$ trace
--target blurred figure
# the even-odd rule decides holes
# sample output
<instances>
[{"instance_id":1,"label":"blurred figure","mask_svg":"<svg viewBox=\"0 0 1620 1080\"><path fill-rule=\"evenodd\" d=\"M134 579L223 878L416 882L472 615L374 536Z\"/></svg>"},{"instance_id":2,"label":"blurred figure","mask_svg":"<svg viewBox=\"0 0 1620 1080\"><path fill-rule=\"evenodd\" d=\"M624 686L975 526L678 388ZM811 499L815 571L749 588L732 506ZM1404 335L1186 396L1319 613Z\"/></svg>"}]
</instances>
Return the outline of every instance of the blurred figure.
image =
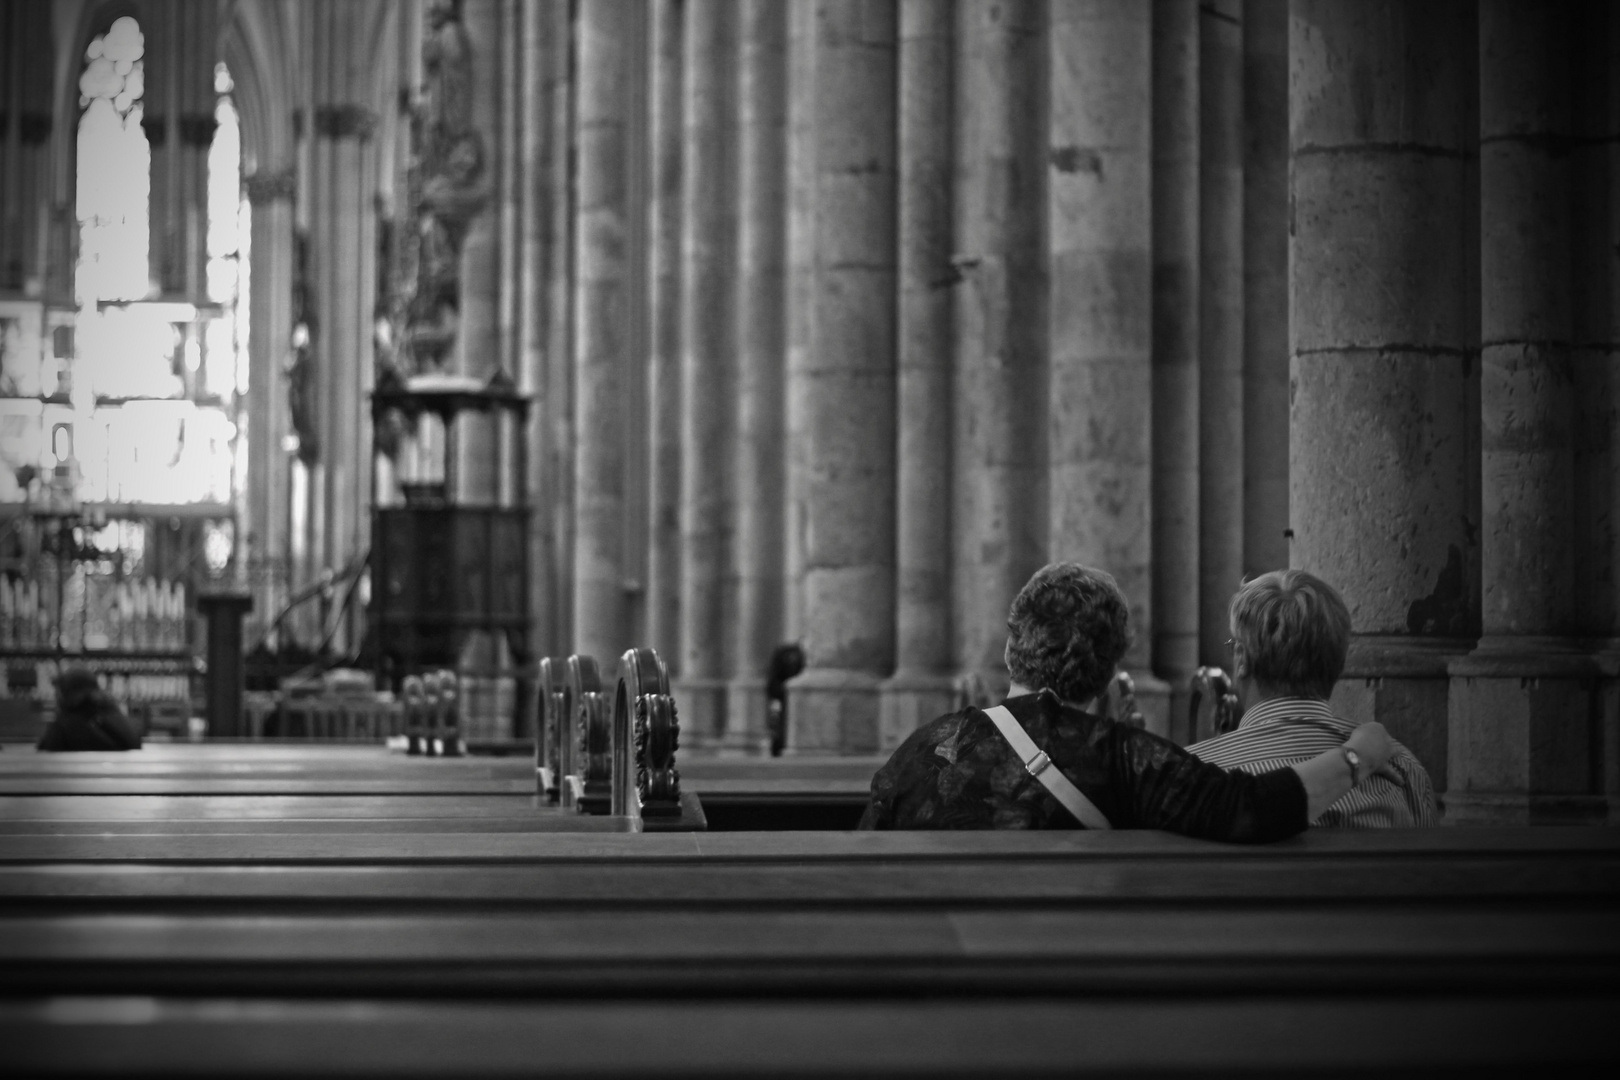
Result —
<instances>
[{"instance_id":1,"label":"blurred figure","mask_svg":"<svg viewBox=\"0 0 1620 1080\"><path fill-rule=\"evenodd\" d=\"M771 756L780 756L785 748L787 729L787 705L786 682L801 673L805 666L805 657L801 646L796 643L786 643L776 647L771 654L767 667L766 699L768 712L767 721L770 742L769 747Z\"/></svg>"},{"instance_id":2,"label":"blurred figure","mask_svg":"<svg viewBox=\"0 0 1620 1080\"><path fill-rule=\"evenodd\" d=\"M47 726L37 745L38 750L53 751L133 750L141 747L141 736L119 706L101 687L94 673L84 668L68 668L55 679L56 716Z\"/></svg>"}]
</instances>

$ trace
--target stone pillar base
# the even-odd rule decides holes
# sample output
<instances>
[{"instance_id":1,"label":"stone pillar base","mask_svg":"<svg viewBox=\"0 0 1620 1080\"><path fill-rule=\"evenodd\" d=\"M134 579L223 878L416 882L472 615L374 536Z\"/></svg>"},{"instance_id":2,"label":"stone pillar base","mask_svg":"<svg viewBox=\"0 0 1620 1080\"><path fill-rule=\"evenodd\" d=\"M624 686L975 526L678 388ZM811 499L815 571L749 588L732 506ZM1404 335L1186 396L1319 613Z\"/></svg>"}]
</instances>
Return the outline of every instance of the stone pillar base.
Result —
<instances>
[{"instance_id":1,"label":"stone pillar base","mask_svg":"<svg viewBox=\"0 0 1620 1080\"><path fill-rule=\"evenodd\" d=\"M1545 637L1484 638L1473 652L1451 664L1449 788L1445 801L1448 824L1605 824L1611 816L1614 739L1620 728L1620 683L1614 658L1595 654L1579 642Z\"/></svg>"},{"instance_id":2,"label":"stone pillar base","mask_svg":"<svg viewBox=\"0 0 1620 1080\"><path fill-rule=\"evenodd\" d=\"M1336 714L1357 723L1378 721L1419 760L1428 773L1438 797L1448 786L1448 715L1451 684L1448 665L1466 655L1475 643L1465 639L1426 639L1369 635L1353 638L1345 670L1328 703Z\"/></svg>"},{"instance_id":3,"label":"stone pillar base","mask_svg":"<svg viewBox=\"0 0 1620 1080\"><path fill-rule=\"evenodd\" d=\"M722 745L726 730L729 683L726 679L710 677L672 679L671 690L675 700L680 726L680 741L682 745L697 748L712 748Z\"/></svg>"},{"instance_id":4,"label":"stone pillar base","mask_svg":"<svg viewBox=\"0 0 1620 1080\"><path fill-rule=\"evenodd\" d=\"M869 754L879 749L880 680L868 672L836 669L809 669L788 683L788 725L786 753L847 754Z\"/></svg>"},{"instance_id":5,"label":"stone pillar base","mask_svg":"<svg viewBox=\"0 0 1620 1080\"><path fill-rule=\"evenodd\" d=\"M751 756L769 754L769 733L767 727L767 705L765 679L756 677L735 677L727 683L725 723L721 744L723 750Z\"/></svg>"},{"instance_id":6,"label":"stone pillar base","mask_svg":"<svg viewBox=\"0 0 1620 1080\"><path fill-rule=\"evenodd\" d=\"M955 678L943 673L901 670L880 685L879 750L886 753L896 749L918 726L956 709L957 691Z\"/></svg>"}]
</instances>

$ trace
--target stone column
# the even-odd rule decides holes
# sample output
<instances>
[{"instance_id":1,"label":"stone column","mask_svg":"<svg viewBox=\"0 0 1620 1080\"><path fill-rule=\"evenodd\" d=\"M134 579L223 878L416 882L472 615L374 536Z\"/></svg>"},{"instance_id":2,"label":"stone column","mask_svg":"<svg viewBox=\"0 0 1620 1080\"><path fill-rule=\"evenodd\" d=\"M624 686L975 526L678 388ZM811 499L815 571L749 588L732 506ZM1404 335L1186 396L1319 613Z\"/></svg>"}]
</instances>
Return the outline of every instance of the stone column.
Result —
<instances>
[{"instance_id":1,"label":"stone column","mask_svg":"<svg viewBox=\"0 0 1620 1080\"><path fill-rule=\"evenodd\" d=\"M21 293L24 273L23 217L21 147L23 68L19 55L25 45L37 55L40 42L20 24L25 13L33 12L36 21L43 8L16 4L8 1L0 5L0 57L4 62L0 69L0 125L0 225L0 289Z\"/></svg>"},{"instance_id":2,"label":"stone column","mask_svg":"<svg viewBox=\"0 0 1620 1080\"><path fill-rule=\"evenodd\" d=\"M1574 56L1576 140L1571 154L1575 194L1572 220L1580 226L1573 232L1573 365L1576 407L1574 450L1577 616L1580 634L1595 646L1608 672L1620 658L1620 444L1613 435L1620 427L1620 273L1616 273L1615 252L1620 249L1620 13L1613 4L1592 0L1577 7ZM1601 769L1610 825L1620 822L1620 688L1608 677L1600 701L1603 754Z\"/></svg>"},{"instance_id":3,"label":"stone column","mask_svg":"<svg viewBox=\"0 0 1620 1080\"><path fill-rule=\"evenodd\" d=\"M149 196L149 277L165 294L178 292L171 253L172 221L177 211L173 205L172 158L169 143L171 128L178 141L178 123L172 120L179 110L174 96L177 72L172 56L175 43L173 0L160 0L148 8L138 20L145 39L143 113L141 122L147 136L150 153ZM71 215L76 227L76 212Z\"/></svg>"},{"instance_id":4,"label":"stone column","mask_svg":"<svg viewBox=\"0 0 1620 1080\"><path fill-rule=\"evenodd\" d=\"M166 296L205 301L207 155L214 129L214 65L217 59L217 4L186 4L176 0L159 0L141 11L139 21L147 42L145 107L143 118L152 150L150 204L152 274Z\"/></svg>"},{"instance_id":5,"label":"stone column","mask_svg":"<svg viewBox=\"0 0 1620 1080\"><path fill-rule=\"evenodd\" d=\"M1244 0L1243 31L1243 371L1243 574L1250 577L1289 565L1288 520L1288 0Z\"/></svg>"},{"instance_id":6,"label":"stone column","mask_svg":"<svg viewBox=\"0 0 1620 1080\"><path fill-rule=\"evenodd\" d=\"M1603 745L1600 674L1611 674L1572 636L1577 629L1574 496L1575 385L1572 364L1572 103L1573 5L1487 0L1479 8L1482 336L1483 636L1473 654L1452 665L1448 821L1496 823L1602 823L1608 814L1598 747Z\"/></svg>"},{"instance_id":7,"label":"stone column","mask_svg":"<svg viewBox=\"0 0 1620 1080\"><path fill-rule=\"evenodd\" d=\"M369 530L365 519L371 448L369 413L363 395L372 373L376 258L374 198L377 190L377 157L373 140L380 118L371 106L370 63L381 8L373 2L313 9L313 91L309 249L310 292L314 321L312 343L318 399L319 458L311 479L311 498L320 505L315 555L319 567L338 573L352 564L364 551ZM349 649L359 625L358 617L334 639L334 648Z\"/></svg>"},{"instance_id":8,"label":"stone column","mask_svg":"<svg viewBox=\"0 0 1620 1080\"><path fill-rule=\"evenodd\" d=\"M831 0L816 9L810 35L797 43L810 50L809 83L793 89L809 95L814 161L808 223L795 237L809 243L808 276L796 298L807 305L807 345L789 374L790 390L804 412L791 454L801 553L803 641L809 668L790 684L788 747L796 751L870 752L878 747L878 682L892 671L894 653L895 493L895 325L896 7L892 0Z\"/></svg>"},{"instance_id":9,"label":"stone column","mask_svg":"<svg viewBox=\"0 0 1620 1080\"><path fill-rule=\"evenodd\" d=\"M639 6L630 0L597 0L577 8L575 257L574 410L576 442L574 473L575 539L573 597L575 649L609 665L628 645L629 614L624 585L624 415L621 406L625 388L630 259L626 242L631 211L626 195L626 176L631 157L625 88L631 65L643 62L628 48Z\"/></svg>"},{"instance_id":10,"label":"stone column","mask_svg":"<svg viewBox=\"0 0 1620 1080\"><path fill-rule=\"evenodd\" d=\"M503 306L503 281L500 274L504 236L500 178L504 156L511 151L501 140L500 98L504 53L499 0L463 0L460 10L468 54L470 132L482 153L476 176L469 184L469 196L476 199L476 209L467 225L459 260L459 313L452 363L454 372L483 382L502 367L501 311ZM455 489L463 505L486 506L496 503L500 468L495 414L463 412L458 418Z\"/></svg>"},{"instance_id":11,"label":"stone column","mask_svg":"<svg viewBox=\"0 0 1620 1080\"><path fill-rule=\"evenodd\" d=\"M497 273L498 291L496 364L509 375L516 379L519 326L519 260L522 241L520 187L524 175L520 129L525 118L522 80L524 19L520 0L501 0L498 11L497 39L499 58L497 209L499 235ZM503 444L497 448L500 459L502 491L509 493L513 474L509 448ZM503 497L502 503L509 505L511 500Z\"/></svg>"},{"instance_id":12,"label":"stone column","mask_svg":"<svg viewBox=\"0 0 1620 1080\"><path fill-rule=\"evenodd\" d=\"M1293 565L1316 573L1341 590L1352 613L1354 636L1345 677L1334 694L1334 706L1353 719L1380 719L1444 785L1447 697L1446 663L1469 649L1478 630L1478 509L1471 499L1471 420L1477 398L1472 252L1477 219L1473 186L1475 23L1472 3L1407 4L1382 0L1293 0L1290 24L1292 402L1290 472Z\"/></svg>"},{"instance_id":13,"label":"stone column","mask_svg":"<svg viewBox=\"0 0 1620 1080\"><path fill-rule=\"evenodd\" d=\"M533 22L531 55L537 57L525 98L533 110L524 132L539 160L532 171L526 171L525 194L531 199L536 235L528 264L534 285L525 284L522 301L533 309L535 349L531 379L539 394L533 409L530 477L533 513L536 655L558 655L573 651L574 452L576 447L573 403L574 257L573 146L574 107L572 6L569 0L546 0L525 5L525 16Z\"/></svg>"},{"instance_id":14,"label":"stone column","mask_svg":"<svg viewBox=\"0 0 1620 1080\"><path fill-rule=\"evenodd\" d=\"M288 360L293 264L293 205L296 195L296 173L289 165L279 169L262 166L243 183L252 208L248 402L249 406L248 447L249 516L253 526L246 550L266 565L290 563L290 459L282 444L290 430L285 372ZM255 608L270 613L260 617L267 621L281 611L287 599L290 576L273 575L270 587L255 594Z\"/></svg>"},{"instance_id":15,"label":"stone column","mask_svg":"<svg viewBox=\"0 0 1620 1080\"><path fill-rule=\"evenodd\" d=\"M955 655L958 672L998 695L1009 685L1004 662L1007 611L1016 592L1046 560L1046 444L1039 420L1046 411L1045 365L1047 340L1043 228L1046 133L1042 128L1043 72L1042 8L1030 1L959 0L955 57L954 325L952 546Z\"/></svg>"},{"instance_id":16,"label":"stone column","mask_svg":"<svg viewBox=\"0 0 1620 1080\"><path fill-rule=\"evenodd\" d=\"M649 303L650 336L649 393L650 458L646 464L650 477L648 598L647 603L648 643L659 651L678 679L683 658L680 633L681 593L680 511L682 386L681 381L681 257L684 48L684 0L654 0L651 16L652 65L649 127L651 148L650 260L652 268Z\"/></svg>"},{"instance_id":17,"label":"stone column","mask_svg":"<svg viewBox=\"0 0 1620 1080\"><path fill-rule=\"evenodd\" d=\"M955 5L934 0L901 0L899 58L898 364L897 569L896 672L881 687L880 748L890 750L920 724L952 708L950 455L951 447L951 374L953 349L952 108Z\"/></svg>"},{"instance_id":18,"label":"stone column","mask_svg":"<svg viewBox=\"0 0 1620 1080\"><path fill-rule=\"evenodd\" d=\"M1047 176L1050 382L1046 415L1049 434L1049 558L1077 560L1112 572L1129 601L1135 641L1124 662L1136 681L1139 701L1155 730L1167 730L1168 690L1149 670L1152 635L1151 525L1152 367L1151 355L1152 273L1151 183L1152 9L1148 5L1062 2L1050 5L1048 160Z\"/></svg>"},{"instance_id":19,"label":"stone column","mask_svg":"<svg viewBox=\"0 0 1620 1080\"><path fill-rule=\"evenodd\" d=\"M0 116L0 230L0 291L35 298L42 297L46 275L44 233L50 200L49 171L53 130L54 56L50 6L12 1L0 8ZM75 53L69 75L76 85L84 66L83 54ZM55 136L66 142L74 138L73 126Z\"/></svg>"},{"instance_id":20,"label":"stone column","mask_svg":"<svg viewBox=\"0 0 1620 1080\"><path fill-rule=\"evenodd\" d=\"M183 107L179 99L179 64L176 57L180 34L174 0L160 0L145 11L139 21L145 40L144 72L145 87L142 123L148 138L150 153L149 222L149 255L150 277L170 297L182 293L184 286L183 263L176 250L178 220L180 216L176 161L179 139L179 115Z\"/></svg>"},{"instance_id":21,"label":"stone column","mask_svg":"<svg viewBox=\"0 0 1620 1080\"><path fill-rule=\"evenodd\" d=\"M685 130L682 176L681 370L684 401L681 425L681 658L678 688L685 728L696 739L716 740L726 731L727 613L735 557L732 458L735 349L731 313L733 187L728 134L732 6L720 0L689 0L686 12L683 101Z\"/></svg>"},{"instance_id":22,"label":"stone column","mask_svg":"<svg viewBox=\"0 0 1620 1080\"><path fill-rule=\"evenodd\" d=\"M731 676L726 709L725 741L735 748L757 749L768 742L766 727L765 670L771 651L783 637L785 459L786 161L786 8L773 0L745 0L738 9L737 176L738 230L733 274L736 354L735 511L734 565L737 579L728 650Z\"/></svg>"},{"instance_id":23,"label":"stone column","mask_svg":"<svg viewBox=\"0 0 1620 1080\"><path fill-rule=\"evenodd\" d=\"M211 4L178 4L176 11L179 17L180 36L174 56L178 65L179 89L177 176L182 216L176 223L181 273L185 295L195 298L206 298L208 157L217 123L215 116L217 97L214 87L214 70L218 57L218 18L221 7Z\"/></svg>"},{"instance_id":24,"label":"stone column","mask_svg":"<svg viewBox=\"0 0 1620 1080\"><path fill-rule=\"evenodd\" d=\"M1186 722L1190 681L1199 663L1199 360L1200 126L1199 111L1200 20L1197 0L1155 0L1152 16L1152 157L1153 356L1152 469L1152 661L1154 673L1169 684L1172 698L1164 734L1183 744L1192 738Z\"/></svg>"},{"instance_id":25,"label":"stone column","mask_svg":"<svg viewBox=\"0 0 1620 1080\"><path fill-rule=\"evenodd\" d=\"M557 590L554 506L555 476L548 447L551 426L546 411L553 398L548 378L546 339L551 320L547 259L554 242L550 229L553 194L547 181L550 162L557 149L550 127L552 112L553 5L519 5L519 82L520 112L517 135L517 193L519 225L517 261L517 335L514 379L521 390L535 399L524 447L528 459L526 500L530 507L529 529L530 589L527 605L535 626L530 648L536 656L557 655L557 632L554 620Z\"/></svg>"},{"instance_id":26,"label":"stone column","mask_svg":"<svg viewBox=\"0 0 1620 1080\"><path fill-rule=\"evenodd\" d=\"M1243 361L1243 82L1242 37L1243 0L1211 0L1200 5L1200 250L1199 498L1200 502L1199 657L1201 664L1227 665L1228 605L1242 578L1244 476Z\"/></svg>"}]
</instances>

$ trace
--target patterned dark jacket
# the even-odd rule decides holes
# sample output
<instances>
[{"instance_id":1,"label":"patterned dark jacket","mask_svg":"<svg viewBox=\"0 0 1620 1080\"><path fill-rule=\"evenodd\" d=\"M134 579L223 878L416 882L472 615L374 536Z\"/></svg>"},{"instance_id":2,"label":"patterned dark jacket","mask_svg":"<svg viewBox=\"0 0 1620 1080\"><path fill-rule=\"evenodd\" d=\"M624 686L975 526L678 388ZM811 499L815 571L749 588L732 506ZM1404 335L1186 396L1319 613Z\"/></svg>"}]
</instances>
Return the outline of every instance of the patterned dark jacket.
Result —
<instances>
[{"instance_id":1,"label":"patterned dark jacket","mask_svg":"<svg viewBox=\"0 0 1620 1080\"><path fill-rule=\"evenodd\" d=\"M1162 829L1196 837L1238 842L1263 842L1293 836L1308 827L1304 786L1294 771L1286 767L1254 776L1207 765L1166 739L1065 705L1050 690L1009 699L1004 703L1053 762L1107 817L1114 827ZM992 721L981 709L969 708L937 718L914 731L873 778L871 801L860 825L870 829L1069 829L1083 827L1025 768Z\"/></svg>"}]
</instances>

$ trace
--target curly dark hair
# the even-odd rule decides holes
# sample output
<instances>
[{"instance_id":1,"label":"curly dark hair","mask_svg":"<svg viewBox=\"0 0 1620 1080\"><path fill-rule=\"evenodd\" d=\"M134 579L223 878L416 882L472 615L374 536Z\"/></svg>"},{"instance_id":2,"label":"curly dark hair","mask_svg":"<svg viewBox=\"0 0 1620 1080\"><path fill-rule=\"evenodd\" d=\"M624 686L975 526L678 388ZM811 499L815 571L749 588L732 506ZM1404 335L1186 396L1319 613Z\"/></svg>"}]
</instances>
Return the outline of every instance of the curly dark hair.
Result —
<instances>
[{"instance_id":1,"label":"curly dark hair","mask_svg":"<svg viewBox=\"0 0 1620 1080\"><path fill-rule=\"evenodd\" d=\"M1020 591L1009 609L1006 660L1012 680L1030 689L1049 689L1067 701L1084 702L1102 693L1131 642L1128 605L1114 578L1106 572L1068 561L1043 566Z\"/></svg>"}]
</instances>

